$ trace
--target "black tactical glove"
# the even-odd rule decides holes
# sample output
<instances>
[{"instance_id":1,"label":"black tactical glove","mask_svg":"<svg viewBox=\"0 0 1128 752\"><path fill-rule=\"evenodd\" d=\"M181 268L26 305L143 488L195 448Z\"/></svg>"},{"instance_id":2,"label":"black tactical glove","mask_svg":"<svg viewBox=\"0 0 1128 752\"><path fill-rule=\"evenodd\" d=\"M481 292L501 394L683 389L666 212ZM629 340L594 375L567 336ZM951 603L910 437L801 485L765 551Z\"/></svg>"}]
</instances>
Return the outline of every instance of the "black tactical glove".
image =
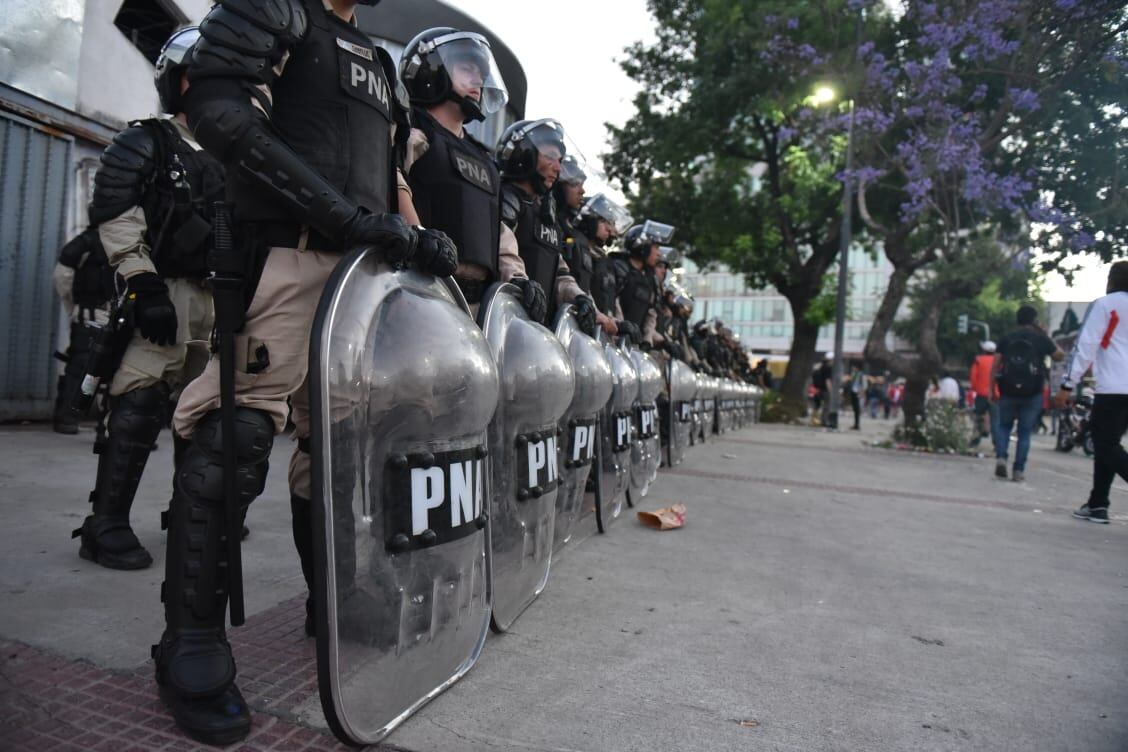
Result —
<instances>
[{"instance_id":1,"label":"black tactical glove","mask_svg":"<svg viewBox=\"0 0 1128 752\"><path fill-rule=\"evenodd\" d=\"M513 278L509 282L521 289L521 301L530 318L538 323L542 323L547 313L547 301L544 289L534 280L523 278Z\"/></svg>"},{"instance_id":2,"label":"black tactical glove","mask_svg":"<svg viewBox=\"0 0 1128 752\"><path fill-rule=\"evenodd\" d=\"M650 342L640 341L638 344L639 350L645 353L650 352L653 348Z\"/></svg>"},{"instance_id":3,"label":"black tactical glove","mask_svg":"<svg viewBox=\"0 0 1128 752\"><path fill-rule=\"evenodd\" d=\"M135 323L142 336L157 345L168 346L176 344L177 318L176 310L169 297L167 287L158 275L152 272L143 272L128 279L127 287L134 301L134 317Z\"/></svg>"},{"instance_id":4,"label":"black tactical glove","mask_svg":"<svg viewBox=\"0 0 1128 752\"><path fill-rule=\"evenodd\" d=\"M451 275L455 272L458 262L457 248L454 243L446 234L439 230L427 228L416 228L418 238L414 261L419 269L439 277L446 277Z\"/></svg>"},{"instance_id":5,"label":"black tactical glove","mask_svg":"<svg viewBox=\"0 0 1128 752\"><path fill-rule=\"evenodd\" d=\"M681 345L672 342L668 344L668 349L672 357L678 360L685 361L685 352Z\"/></svg>"},{"instance_id":6,"label":"black tactical glove","mask_svg":"<svg viewBox=\"0 0 1128 752\"><path fill-rule=\"evenodd\" d=\"M373 214L364 209L360 209L345 226L343 239L345 251L359 245L373 245L380 249L385 260L391 264L404 264L412 260L416 250L417 232L407 224L403 217L397 214Z\"/></svg>"},{"instance_id":7,"label":"black tactical glove","mask_svg":"<svg viewBox=\"0 0 1128 752\"><path fill-rule=\"evenodd\" d=\"M642 338L640 329L632 322L626 320L616 321L617 328L620 337L635 343L641 342Z\"/></svg>"},{"instance_id":8,"label":"black tactical glove","mask_svg":"<svg viewBox=\"0 0 1128 752\"><path fill-rule=\"evenodd\" d=\"M579 326L584 332L592 336L595 336L596 318L596 310L593 302L591 298L585 295L578 295L572 300L573 312Z\"/></svg>"}]
</instances>

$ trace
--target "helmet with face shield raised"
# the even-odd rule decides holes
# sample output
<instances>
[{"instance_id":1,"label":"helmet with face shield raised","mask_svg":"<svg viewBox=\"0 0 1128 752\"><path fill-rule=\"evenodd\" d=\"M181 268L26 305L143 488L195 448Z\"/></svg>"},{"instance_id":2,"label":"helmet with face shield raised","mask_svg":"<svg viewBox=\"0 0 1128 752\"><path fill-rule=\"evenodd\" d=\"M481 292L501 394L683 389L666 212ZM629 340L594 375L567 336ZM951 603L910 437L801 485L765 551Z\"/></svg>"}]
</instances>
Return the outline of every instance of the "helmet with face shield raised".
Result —
<instances>
[{"instance_id":1,"label":"helmet with face shield raised","mask_svg":"<svg viewBox=\"0 0 1128 752\"><path fill-rule=\"evenodd\" d=\"M608 240L618 237L628 230L634 220L626 209L607 197L602 192L586 198L579 211L579 229L592 239L599 238L598 226L602 221L607 227Z\"/></svg>"},{"instance_id":2,"label":"helmet with face shield raised","mask_svg":"<svg viewBox=\"0 0 1128 752\"><path fill-rule=\"evenodd\" d=\"M464 122L479 121L501 110L508 101L508 93L492 53L489 41L483 35L447 27L434 27L421 32L408 43L401 57L399 69L400 77L413 104L425 107L436 105L448 100L457 103L462 111Z\"/></svg>"},{"instance_id":3,"label":"helmet with face shield raised","mask_svg":"<svg viewBox=\"0 0 1128 752\"><path fill-rule=\"evenodd\" d=\"M649 258L652 248L671 242L675 230L674 226L648 219L644 223L631 227L624 237L624 248L633 257L643 259Z\"/></svg>"}]
</instances>

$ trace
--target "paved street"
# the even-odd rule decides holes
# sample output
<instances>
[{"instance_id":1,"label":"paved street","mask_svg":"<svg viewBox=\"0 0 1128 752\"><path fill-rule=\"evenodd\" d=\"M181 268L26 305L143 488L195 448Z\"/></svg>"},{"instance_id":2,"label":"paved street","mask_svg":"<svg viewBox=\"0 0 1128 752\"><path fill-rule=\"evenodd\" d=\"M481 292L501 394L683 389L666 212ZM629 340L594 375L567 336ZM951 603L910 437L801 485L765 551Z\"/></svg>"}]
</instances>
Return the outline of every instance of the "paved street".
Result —
<instances>
[{"instance_id":1,"label":"paved street","mask_svg":"<svg viewBox=\"0 0 1128 752\"><path fill-rule=\"evenodd\" d=\"M1070 750L1124 752L1128 744L1128 491L1117 481L1111 526L1096 526L1069 517L1088 489L1089 462L1079 453L1059 455L1039 436L1023 484L993 480L993 460L928 456L868 448L862 441L885 437L892 425L876 420L860 432L829 433L802 427L755 426L691 449L683 466L662 471L643 508L681 501L689 508L685 529L658 533L624 515L601 537L588 517L581 535L555 563L547 590L505 636L490 636L480 662L467 677L390 737L385 748L415 752L709 750ZM95 467L88 430L76 437L55 436L42 426L0 426L0 598L0 749L128 749L195 749L176 735L156 700L147 650L162 626L158 594L164 560L157 512L167 504L172 444L164 434L139 493L135 528L158 562L144 572L110 572L79 559L69 531L81 523ZM249 625L232 633L244 688L256 712L256 729L241 749L336 749L320 727L311 642L302 638L301 579L291 542L284 468L292 445L279 439L266 494L251 508L245 554Z\"/></svg>"}]
</instances>

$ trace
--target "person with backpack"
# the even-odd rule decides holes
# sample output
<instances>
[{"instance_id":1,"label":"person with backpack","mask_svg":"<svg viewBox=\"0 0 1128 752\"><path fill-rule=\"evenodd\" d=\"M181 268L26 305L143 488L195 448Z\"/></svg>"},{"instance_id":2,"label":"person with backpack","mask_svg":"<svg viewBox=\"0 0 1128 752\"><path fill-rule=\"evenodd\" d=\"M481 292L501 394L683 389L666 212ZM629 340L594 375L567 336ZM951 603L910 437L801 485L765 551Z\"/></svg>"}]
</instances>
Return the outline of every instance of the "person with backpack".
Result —
<instances>
[{"instance_id":1,"label":"person with backpack","mask_svg":"<svg viewBox=\"0 0 1128 752\"><path fill-rule=\"evenodd\" d=\"M1031 435L1042 411L1043 388L1048 376L1045 360L1047 356L1056 361L1064 360L1065 355L1050 338L1039 324L1036 309L1028 305L1019 307L1016 316L1017 329L1005 336L997 345L990 394L998 393L995 476L1007 479L1007 463L1010 438L1013 426L1017 422L1017 444L1011 478L1017 482L1023 481L1026 461L1029 453Z\"/></svg>"}]
</instances>

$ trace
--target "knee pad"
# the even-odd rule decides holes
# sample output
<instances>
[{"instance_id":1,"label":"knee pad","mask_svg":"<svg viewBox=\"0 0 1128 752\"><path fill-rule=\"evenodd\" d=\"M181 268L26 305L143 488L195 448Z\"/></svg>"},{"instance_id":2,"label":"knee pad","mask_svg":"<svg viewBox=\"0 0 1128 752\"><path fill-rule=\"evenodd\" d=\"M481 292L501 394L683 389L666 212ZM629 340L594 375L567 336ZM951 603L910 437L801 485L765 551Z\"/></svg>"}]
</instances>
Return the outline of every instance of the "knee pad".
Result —
<instances>
[{"instance_id":1,"label":"knee pad","mask_svg":"<svg viewBox=\"0 0 1128 752\"><path fill-rule=\"evenodd\" d=\"M185 452L176 475L177 488L191 498L210 505L222 505L224 500L223 477L223 432L220 411L215 410L204 416L197 426L192 438L192 446ZM240 407L235 410L236 488L242 506L247 506L263 491L274 434L274 425L270 417L263 411Z\"/></svg>"},{"instance_id":2,"label":"knee pad","mask_svg":"<svg viewBox=\"0 0 1128 752\"><path fill-rule=\"evenodd\" d=\"M110 438L117 438L151 445L160 431L161 427L167 423L167 413L170 387L162 381L155 384L130 391L111 399L108 426Z\"/></svg>"}]
</instances>

